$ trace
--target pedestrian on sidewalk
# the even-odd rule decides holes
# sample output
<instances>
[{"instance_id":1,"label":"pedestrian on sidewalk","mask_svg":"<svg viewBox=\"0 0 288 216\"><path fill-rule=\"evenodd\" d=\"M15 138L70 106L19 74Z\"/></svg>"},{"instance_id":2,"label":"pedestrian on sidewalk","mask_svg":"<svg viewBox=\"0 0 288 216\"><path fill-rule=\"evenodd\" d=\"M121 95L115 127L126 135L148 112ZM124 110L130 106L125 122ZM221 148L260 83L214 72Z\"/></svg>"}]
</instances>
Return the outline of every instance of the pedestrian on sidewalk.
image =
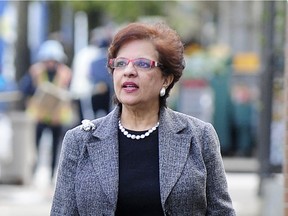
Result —
<instances>
[{"instance_id":1,"label":"pedestrian on sidewalk","mask_svg":"<svg viewBox=\"0 0 288 216\"><path fill-rule=\"evenodd\" d=\"M115 35L109 48L109 68L113 78L116 106L107 116L90 121L83 121L82 125L68 131L65 136L60 160L55 192L51 212L51 216L74 215L147 215L151 216L170 215L216 215L235 216L228 190L225 172L220 152L220 144L216 133L212 125L195 118L172 110L166 106L166 101L173 86L180 78L185 67L183 53L183 45L178 34L164 23L151 24L137 23L132 23L123 28Z\"/></svg>"},{"instance_id":2,"label":"pedestrian on sidewalk","mask_svg":"<svg viewBox=\"0 0 288 216\"><path fill-rule=\"evenodd\" d=\"M71 70L65 63L67 57L64 52L64 48L60 42L53 40L47 40L41 45L39 49L37 61L31 65L28 71L24 76L19 83L19 87L23 94L26 112L36 121L36 143L37 153L38 153L42 136L46 130L47 131L51 132L52 138L51 169L51 180L53 180L55 167L57 163L58 153L62 141L64 126L70 123L72 112L72 108L69 103L68 90L72 75ZM39 161L39 154L37 154L38 158L37 157L36 168Z\"/></svg>"}]
</instances>

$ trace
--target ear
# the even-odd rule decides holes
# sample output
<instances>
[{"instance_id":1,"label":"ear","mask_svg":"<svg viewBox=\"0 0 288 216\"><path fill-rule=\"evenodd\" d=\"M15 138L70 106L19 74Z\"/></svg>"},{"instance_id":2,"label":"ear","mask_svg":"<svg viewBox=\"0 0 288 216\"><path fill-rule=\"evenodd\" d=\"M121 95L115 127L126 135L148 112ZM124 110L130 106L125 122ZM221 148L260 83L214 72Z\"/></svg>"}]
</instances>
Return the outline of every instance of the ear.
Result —
<instances>
[{"instance_id":1,"label":"ear","mask_svg":"<svg viewBox=\"0 0 288 216\"><path fill-rule=\"evenodd\" d=\"M171 74L170 75L164 78L164 82L163 85L167 87L173 82L174 76L175 75Z\"/></svg>"}]
</instances>

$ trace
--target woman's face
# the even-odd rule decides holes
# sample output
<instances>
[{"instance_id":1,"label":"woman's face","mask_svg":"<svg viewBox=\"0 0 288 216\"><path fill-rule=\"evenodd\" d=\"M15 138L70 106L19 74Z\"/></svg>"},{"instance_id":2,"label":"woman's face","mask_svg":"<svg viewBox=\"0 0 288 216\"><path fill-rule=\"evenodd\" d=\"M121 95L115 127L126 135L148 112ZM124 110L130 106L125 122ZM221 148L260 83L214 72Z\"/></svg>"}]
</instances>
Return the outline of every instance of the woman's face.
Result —
<instances>
[{"instance_id":1,"label":"woman's face","mask_svg":"<svg viewBox=\"0 0 288 216\"><path fill-rule=\"evenodd\" d=\"M120 68L115 68L113 73L113 77L114 87L115 93L118 99L123 105L143 107L154 107L159 106L159 94L160 90L166 82L166 80L162 74L159 67L153 67L149 69L138 68L130 61L126 67ZM141 58L152 60L158 62L158 54L154 47L152 43L146 40L134 40L126 43L121 47L118 53L117 58L125 58L131 60Z\"/></svg>"}]
</instances>

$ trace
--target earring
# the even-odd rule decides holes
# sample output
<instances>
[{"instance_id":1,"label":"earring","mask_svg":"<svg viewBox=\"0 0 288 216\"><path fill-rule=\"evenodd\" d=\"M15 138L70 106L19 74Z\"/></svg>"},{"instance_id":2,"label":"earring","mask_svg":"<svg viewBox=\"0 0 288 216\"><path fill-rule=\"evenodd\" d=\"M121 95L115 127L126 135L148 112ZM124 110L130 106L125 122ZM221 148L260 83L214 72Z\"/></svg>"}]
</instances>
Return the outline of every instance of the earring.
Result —
<instances>
[{"instance_id":1,"label":"earring","mask_svg":"<svg viewBox=\"0 0 288 216\"><path fill-rule=\"evenodd\" d=\"M165 87L162 87L160 91L160 97L163 97L165 95L166 91Z\"/></svg>"}]
</instances>

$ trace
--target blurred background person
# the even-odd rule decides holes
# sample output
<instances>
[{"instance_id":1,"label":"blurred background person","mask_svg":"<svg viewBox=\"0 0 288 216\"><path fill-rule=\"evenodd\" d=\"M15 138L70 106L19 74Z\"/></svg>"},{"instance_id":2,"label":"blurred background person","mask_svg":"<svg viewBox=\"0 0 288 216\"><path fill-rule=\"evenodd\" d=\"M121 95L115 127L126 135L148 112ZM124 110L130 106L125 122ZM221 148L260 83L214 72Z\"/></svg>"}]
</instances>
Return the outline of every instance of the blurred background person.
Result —
<instances>
[{"instance_id":1,"label":"blurred background person","mask_svg":"<svg viewBox=\"0 0 288 216\"><path fill-rule=\"evenodd\" d=\"M36 165L39 163L39 149L40 141L44 131L49 130L52 136L51 181L53 178L55 169L57 162L59 146L61 142L64 127L71 119L71 108L69 102L68 90L71 80L72 73L70 68L65 64L67 57L64 51L62 44L55 40L47 40L40 46L37 58L37 62L31 65L28 71L19 82L19 88L23 94L24 98L26 111L31 115L36 122L36 145L38 153L38 157Z\"/></svg>"},{"instance_id":2,"label":"blurred background person","mask_svg":"<svg viewBox=\"0 0 288 216\"><path fill-rule=\"evenodd\" d=\"M76 52L72 62L72 73L73 73L70 87L70 91L72 94L74 103L77 107L79 122L83 119L91 119L94 117L91 100L93 86L89 76L89 72L91 65L92 61L100 54L100 50L97 44L97 36L94 31L91 31L90 36L89 44L78 52Z\"/></svg>"},{"instance_id":3,"label":"blurred background person","mask_svg":"<svg viewBox=\"0 0 288 216\"><path fill-rule=\"evenodd\" d=\"M107 69L107 54L108 48L112 39L112 35L107 27L101 27L94 29L94 33L97 39L97 44L99 48L99 54L94 60L91 65L89 73L89 78L92 82L93 87L92 92L92 106L94 117L92 118L96 118L104 116L110 111L111 105L111 100L113 89L112 79Z\"/></svg>"},{"instance_id":4,"label":"blurred background person","mask_svg":"<svg viewBox=\"0 0 288 216\"><path fill-rule=\"evenodd\" d=\"M71 92L78 110L79 124L84 119L91 119L107 114L111 106L112 85L112 81L109 75L106 67L107 63L107 49L110 43L112 35L110 26L101 26L91 30L89 45L83 48L75 54L72 64L72 70L73 74L70 89Z\"/></svg>"},{"instance_id":5,"label":"blurred background person","mask_svg":"<svg viewBox=\"0 0 288 216\"><path fill-rule=\"evenodd\" d=\"M232 89L233 103L233 112L232 119L235 130L234 146L237 156L242 157L251 157L253 149L253 135L252 137L253 132L252 121L253 109L251 101L252 101L251 90L250 92L246 85L240 84Z\"/></svg>"}]
</instances>

